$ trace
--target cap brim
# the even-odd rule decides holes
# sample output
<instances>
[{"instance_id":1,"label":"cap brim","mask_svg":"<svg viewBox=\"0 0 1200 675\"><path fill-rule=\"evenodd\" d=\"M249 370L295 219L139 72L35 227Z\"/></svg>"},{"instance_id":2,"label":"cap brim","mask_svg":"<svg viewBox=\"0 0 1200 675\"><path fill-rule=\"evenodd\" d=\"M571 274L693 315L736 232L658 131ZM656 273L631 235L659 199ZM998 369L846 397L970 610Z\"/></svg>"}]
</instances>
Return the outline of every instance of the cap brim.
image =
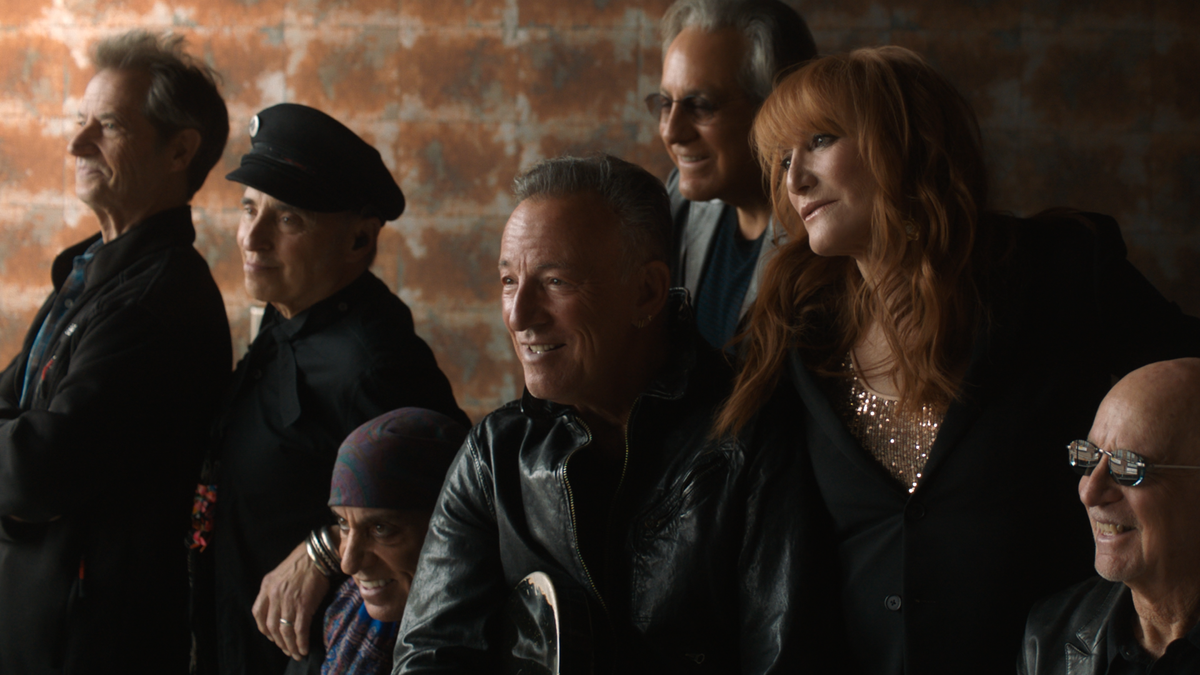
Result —
<instances>
[{"instance_id":1,"label":"cap brim","mask_svg":"<svg viewBox=\"0 0 1200 675\"><path fill-rule=\"evenodd\" d=\"M354 210L362 206L346 201L345 196L328 190L322 182L304 171L280 161L259 154L248 154L243 156L239 167L225 176L227 180L237 182L264 193L289 205L315 212L330 213Z\"/></svg>"}]
</instances>

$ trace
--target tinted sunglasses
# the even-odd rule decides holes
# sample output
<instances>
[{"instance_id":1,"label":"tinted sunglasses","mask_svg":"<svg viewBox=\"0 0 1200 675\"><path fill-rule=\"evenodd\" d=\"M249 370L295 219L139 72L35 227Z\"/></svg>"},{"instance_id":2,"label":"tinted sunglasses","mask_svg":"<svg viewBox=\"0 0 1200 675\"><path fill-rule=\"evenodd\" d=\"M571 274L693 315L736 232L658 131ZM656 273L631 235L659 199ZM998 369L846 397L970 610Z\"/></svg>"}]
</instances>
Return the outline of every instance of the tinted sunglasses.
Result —
<instances>
[{"instance_id":1,"label":"tinted sunglasses","mask_svg":"<svg viewBox=\"0 0 1200 675\"><path fill-rule=\"evenodd\" d=\"M1133 487L1143 482L1148 468L1163 469L1200 469L1200 466L1191 466L1156 464L1146 462L1142 456L1129 450L1104 450L1085 440L1075 440L1068 444L1068 461L1079 475L1090 475L1092 471L1099 463L1102 455L1107 456L1109 474L1118 485Z\"/></svg>"}]
</instances>

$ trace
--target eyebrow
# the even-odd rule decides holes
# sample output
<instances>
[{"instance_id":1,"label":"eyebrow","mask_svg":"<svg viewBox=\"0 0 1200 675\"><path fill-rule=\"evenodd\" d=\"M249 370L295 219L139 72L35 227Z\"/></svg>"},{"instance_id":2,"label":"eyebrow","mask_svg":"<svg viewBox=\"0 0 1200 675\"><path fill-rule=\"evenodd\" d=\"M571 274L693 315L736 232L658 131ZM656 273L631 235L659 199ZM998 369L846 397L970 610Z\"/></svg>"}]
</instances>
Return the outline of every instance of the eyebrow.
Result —
<instances>
[{"instance_id":1,"label":"eyebrow","mask_svg":"<svg viewBox=\"0 0 1200 675\"><path fill-rule=\"evenodd\" d=\"M539 264L534 267L534 271L540 272L552 269L570 271L574 269L574 266L566 263L552 261ZM501 259L498 265L501 268L505 268L509 267L509 261Z\"/></svg>"},{"instance_id":2,"label":"eyebrow","mask_svg":"<svg viewBox=\"0 0 1200 675\"><path fill-rule=\"evenodd\" d=\"M275 198L275 211L293 212L307 218L313 213L312 211L291 205ZM243 197L240 202L242 206L257 206L257 202L252 199L247 197Z\"/></svg>"}]
</instances>

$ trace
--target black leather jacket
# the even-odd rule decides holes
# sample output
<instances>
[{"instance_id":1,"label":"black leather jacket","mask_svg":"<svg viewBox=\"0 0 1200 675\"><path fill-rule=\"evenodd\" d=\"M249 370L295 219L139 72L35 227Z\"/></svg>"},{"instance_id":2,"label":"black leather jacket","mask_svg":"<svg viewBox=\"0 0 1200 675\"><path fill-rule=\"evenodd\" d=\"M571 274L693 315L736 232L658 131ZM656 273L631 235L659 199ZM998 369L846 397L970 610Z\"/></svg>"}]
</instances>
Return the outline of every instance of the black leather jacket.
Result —
<instances>
[{"instance_id":1,"label":"black leather jacket","mask_svg":"<svg viewBox=\"0 0 1200 675\"><path fill-rule=\"evenodd\" d=\"M527 573L542 571L585 588L592 604L596 649L614 672L756 673L822 671L807 646L821 641L822 606L813 601L825 572L805 557L799 543L816 524L799 516L815 512L805 501L815 494L810 473L792 450L786 412L768 409L760 419L779 422L748 427L738 438L712 440L709 435L714 411L728 391L729 372L716 352L696 352L699 339L685 316L675 330L673 360L637 399L628 422L626 468L608 520L602 597L590 579L577 546L574 506L567 468L574 454L587 451L591 433L571 408L526 396L491 413L472 431L450 471L429 530L400 631L393 673L496 672L498 611L511 590Z\"/></svg>"},{"instance_id":2,"label":"black leather jacket","mask_svg":"<svg viewBox=\"0 0 1200 675\"><path fill-rule=\"evenodd\" d=\"M1111 671L1110 660L1122 650L1112 648L1121 644L1122 639L1113 637L1124 634L1126 639L1132 639L1132 623L1137 620L1129 588L1122 582L1111 582L1097 576L1042 600L1030 612L1026 626L1024 641L1017 668L1018 675L1103 675ZM1200 624L1196 624L1185 637L1172 643L1150 671L1156 675L1196 673L1200 667Z\"/></svg>"}]
</instances>

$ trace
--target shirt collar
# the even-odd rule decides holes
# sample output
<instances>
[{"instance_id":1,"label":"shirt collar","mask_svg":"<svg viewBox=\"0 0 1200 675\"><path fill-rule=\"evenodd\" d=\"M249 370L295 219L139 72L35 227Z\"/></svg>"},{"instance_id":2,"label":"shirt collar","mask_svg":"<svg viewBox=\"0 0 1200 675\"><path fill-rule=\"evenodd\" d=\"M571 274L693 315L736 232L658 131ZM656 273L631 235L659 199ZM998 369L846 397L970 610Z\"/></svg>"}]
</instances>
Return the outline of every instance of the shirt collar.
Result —
<instances>
[{"instance_id":1,"label":"shirt collar","mask_svg":"<svg viewBox=\"0 0 1200 675\"><path fill-rule=\"evenodd\" d=\"M287 320L271 305L265 310L262 331L277 327L277 338L291 340L317 331L337 321L347 313L360 305L367 297L371 297L372 287L383 284L374 275L367 271L345 287Z\"/></svg>"}]
</instances>

